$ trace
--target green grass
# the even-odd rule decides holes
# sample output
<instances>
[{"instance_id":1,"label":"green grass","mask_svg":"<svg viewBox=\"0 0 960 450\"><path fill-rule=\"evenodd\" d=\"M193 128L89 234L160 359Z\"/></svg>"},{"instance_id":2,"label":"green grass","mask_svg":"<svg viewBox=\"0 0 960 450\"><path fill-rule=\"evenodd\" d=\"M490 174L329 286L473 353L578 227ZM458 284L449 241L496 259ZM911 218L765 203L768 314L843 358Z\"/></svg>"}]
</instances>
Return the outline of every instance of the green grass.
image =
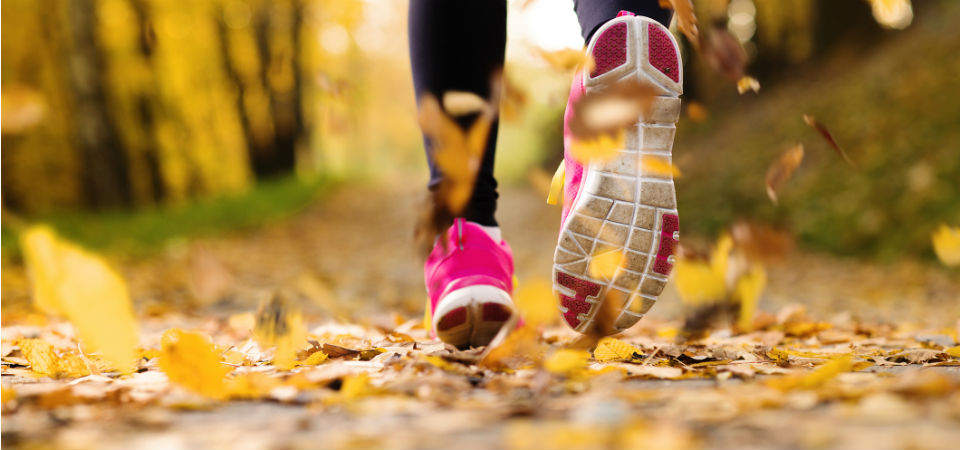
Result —
<instances>
[{"instance_id":1,"label":"green grass","mask_svg":"<svg viewBox=\"0 0 960 450\"><path fill-rule=\"evenodd\" d=\"M681 123L674 155L684 174L678 182L678 198L685 232L712 236L739 219L771 223L793 231L804 246L837 254L892 260L904 256L932 258L930 234L941 222L960 226L960 77L960 36L954 28L960 17L960 5L948 1L938 14L922 17L912 27L859 55L840 48L817 67L806 68L754 97L744 97L734 106L711 106L711 119L703 124ZM806 158L780 192L780 205L774 205L765 195L764 178L768 166L779 154L798 142L805 144ZM810 114L825 123L859 168L848 167L816 132L803 123L802 114Z\"/></svg>"},{"instance_id":2,"label":"green grass","mask_svg":"<svg viewBox=\"0 0 960 450\"><path fill-rule=\"evenodd\" d=\"M213 235L228 231L256 226L286 218L300 211L329 189L336 182L330 177L320 177L306 182L291 175L261 182L242 194L195 200L178 206L152 208L134 211L86 212L61 213L39 218L30 222L48 224L63 236L88 248L130 255L142 255L158 250L171 240ZM4 224L2 232L3 259L19 257L17 231Z\"/></svg>"}]
</instances>

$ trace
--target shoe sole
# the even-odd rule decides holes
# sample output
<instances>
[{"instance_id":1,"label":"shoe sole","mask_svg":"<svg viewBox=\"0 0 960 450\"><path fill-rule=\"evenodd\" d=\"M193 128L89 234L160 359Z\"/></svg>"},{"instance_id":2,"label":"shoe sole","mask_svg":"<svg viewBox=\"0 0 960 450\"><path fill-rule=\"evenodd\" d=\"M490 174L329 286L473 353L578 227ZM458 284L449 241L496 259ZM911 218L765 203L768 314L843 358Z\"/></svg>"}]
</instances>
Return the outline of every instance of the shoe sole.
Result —
<instances>
[{"instance_id":1,"label":"shoe sole","mask_svg":"<svg viewBox=\"0 0 960 450\"><path fill-rule=\"evenodd\" d=\"M618 18L606 24L597 31L587 50L595 59L595 70L589 75L583 75L586 92L632 77L655 87L657 93L648 117L641 117L636 125L626 130L625 147L612 160L587 164L579 192L560 233L554 257L553 276L554 292L560 299L560 310L567 323L576 331L612 334L630 328L653 306L667 282L679 236L675 189L672 174L652 170L641 163L649 158L670 165L676 123L679 117L682 73L678 47L665 28L650 19L635 16ZM593 259L616 251L622 262L612 275L590 271Z\"/></svg>"},{"instance_id":2,"label":"shoe sole","mask_svg":"<svg viewBox=\"0 0 960 450\"><path fill-rule=\"evenodd\" d=\"M485 346L490 342L508 320L513 312L512 302L508 293L496 287L483 285L475 285L456 290L443 297L438 305L432 320L432 324L438 338L444 342L460 348Z\"/></svg>"}]
</instances>

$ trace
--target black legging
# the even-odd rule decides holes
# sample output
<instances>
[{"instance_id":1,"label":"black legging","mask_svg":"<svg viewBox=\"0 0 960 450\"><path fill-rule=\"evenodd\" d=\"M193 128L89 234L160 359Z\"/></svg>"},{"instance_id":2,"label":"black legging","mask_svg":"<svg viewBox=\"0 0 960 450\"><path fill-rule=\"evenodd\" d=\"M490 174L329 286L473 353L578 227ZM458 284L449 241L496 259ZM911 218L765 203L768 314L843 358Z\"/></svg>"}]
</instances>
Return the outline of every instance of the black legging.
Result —
<instances>
[{"instance_id":1,"label":"black legging","mask_svg":"<svg viewBox=\"0 0 960 450\"><path fill-rule=\"evenodd\" d=\"M491 78L503 67L506 38L507 6L505 0L411 0L409 10L409 43L414 85L417 99L427 92L440 100L444 92L453 90L471 92L489 100L491 96ZM598 27L624 10L652 18L667 26L671 17L671 12L660 7L658 0L574 0L574 9L578 17L584 39L588 41ZM472 197L461 216L468 220L484 225L496 226L495 214L497 198L497 182L493 175L494 160L499 121L493 121ZM433 190L443 177L433 161L429 139L424 137L431 177L429 187Z\"/></svg>"}]
</instances>

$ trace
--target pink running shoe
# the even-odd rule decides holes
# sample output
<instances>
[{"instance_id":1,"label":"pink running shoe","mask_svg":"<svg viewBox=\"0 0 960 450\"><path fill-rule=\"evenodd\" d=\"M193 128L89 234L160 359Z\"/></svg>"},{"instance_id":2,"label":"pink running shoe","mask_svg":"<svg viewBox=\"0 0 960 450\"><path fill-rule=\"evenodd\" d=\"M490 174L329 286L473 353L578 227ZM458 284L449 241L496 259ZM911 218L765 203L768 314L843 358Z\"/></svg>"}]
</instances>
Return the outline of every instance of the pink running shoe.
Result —
<instances>
[{"instance_id":1,"label":"pink running shoe","mask_svg":"<svg viewBox=\"0 0 960 450\"><path fill-rule=\"evenodd\" d=\"M602 332L611 334L631 327L651 308L667 282L679 236L677 207L672 175L645 170L641 162L646 156L670 162L676 123L679 117L682 88L682 69L678 45L667 28L650 19L622 12L619 16L600 27L587 47L596 64L589 74L578 73L574 79L565 114L565 159L557 173L551 198L555 201L563 181L563 207L561 229L554 258L553 288L560 301L560 310L566 322L575 330L585 332L591 329L605 299L615 299L613 322ZM569 126L573 111L572 106L585 94L631 78L654 87L656 94L648 117L639 117L635 126L626 129L626 146L611 160L584 165L572 158L570 151L572 136ZM592 258L609 252L620 252L623 258L620 267L610 276L593 277L590 270Z\"/></svg>"},{"instance_id":2,"label":"pink running shoe","mask_svg":"<svg viewBox=\"0 0 960 450\"><path fill-rule=\"evenodd\" d=\"M460 347L487 345L513 313L512 295L514 269L512 251L504 239L496 242L480 225L458 218L445 234L438 239L424 266L425 280L430 302L432 332L444 342ZM445 247L440 239L446 239Z\"/></svg>"}]
</instances>

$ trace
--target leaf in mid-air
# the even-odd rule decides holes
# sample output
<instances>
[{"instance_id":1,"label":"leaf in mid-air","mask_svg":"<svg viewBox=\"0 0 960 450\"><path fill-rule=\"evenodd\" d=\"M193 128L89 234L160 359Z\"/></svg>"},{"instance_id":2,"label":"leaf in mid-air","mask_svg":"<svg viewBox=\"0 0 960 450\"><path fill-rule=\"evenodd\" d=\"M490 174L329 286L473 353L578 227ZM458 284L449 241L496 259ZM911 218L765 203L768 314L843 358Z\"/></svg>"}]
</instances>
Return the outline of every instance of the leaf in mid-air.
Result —
<instances>
[{"instance_id":1,"label":"leaf in mid-air","mask_svg":"<svg viewBox=\"0 0 960 450\"><path fill-rule=\"evenodd\" d=\"M855 165L833 136L831 132L821 123L811 116L804 114L803 118L806 124L815 129L828 143L850 166L855 167Z\"/></svg>"},{"instance_id":2,"label":"leaf in mid-air","mask_svg":"<svg viewBox=\"0 0 960 450\"><path fill-rule=\"evenodd\" d=\"M778 202L777 192L790 177L803 160L804 154L804 150L802 144L797 144L782 154L768 169L765 179L766 191L768 196L774 203Z\"/></svg>"},{"instance_id":3,"label":"leaf in mid-air","mask_svg":"<svg viewBox=\"0 0 960 450\"><path fill-rule=\"evenodd\" d=\"M64 316L76 327L78 335L89 351L96 353L114 368L124 373L133 372L137 358L137 347L139 343L138 328L126 282L102 257L59 238L50 228L43 226L31 226L21 236L27 270L31 277L34 301L39 309Z\"/></svg>"},{"instance_id":4,"label":"leaf in mid-air","mask_svg":"<svg viewBox=\"0 0 960 450\"><path fill-rule=\"evenodd\" d=\"M956 227L950 227L942 223L937 230L931 236L933 247L937 256L942 262L948 266L960 266L960 228Z\"/></svg>"}]
</instances>

